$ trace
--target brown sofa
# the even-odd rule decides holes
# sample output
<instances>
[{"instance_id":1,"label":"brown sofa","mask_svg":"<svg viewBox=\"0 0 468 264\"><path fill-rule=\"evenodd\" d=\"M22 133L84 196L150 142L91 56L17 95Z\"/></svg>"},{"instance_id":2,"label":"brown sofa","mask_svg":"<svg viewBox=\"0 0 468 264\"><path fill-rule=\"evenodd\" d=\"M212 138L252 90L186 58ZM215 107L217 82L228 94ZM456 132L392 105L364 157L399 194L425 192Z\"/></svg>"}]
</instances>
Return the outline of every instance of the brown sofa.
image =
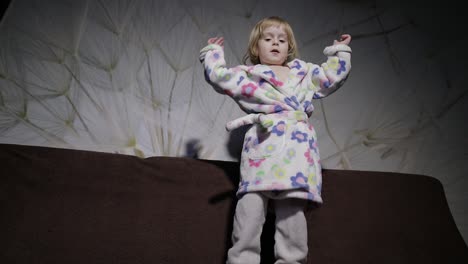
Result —
<instances>
[{"instance_id":1,"label":"brown sofa","mask_svg":"<svg viewBox=\"0 0 468 264\"><path fill-rule=\"evenodd\" d=\"M236 186L238 181L238 164L234 162L199 160L184 158L156 157L141 159L131 156L96 152L4 144L0 144L0 263L155 263L159 264L188 263L219 264L224 262L229 245ZM441 183L436 179L425 176L383 172L330 170L324 169L323 197L325 202L322 206L311 206L306 212L309 229L309 263L392 263L468 263L468 251L449 210ZM262 263L273 263L273 249L274 215L269 214L262 238Z\"/></svg>"}]
</instances>

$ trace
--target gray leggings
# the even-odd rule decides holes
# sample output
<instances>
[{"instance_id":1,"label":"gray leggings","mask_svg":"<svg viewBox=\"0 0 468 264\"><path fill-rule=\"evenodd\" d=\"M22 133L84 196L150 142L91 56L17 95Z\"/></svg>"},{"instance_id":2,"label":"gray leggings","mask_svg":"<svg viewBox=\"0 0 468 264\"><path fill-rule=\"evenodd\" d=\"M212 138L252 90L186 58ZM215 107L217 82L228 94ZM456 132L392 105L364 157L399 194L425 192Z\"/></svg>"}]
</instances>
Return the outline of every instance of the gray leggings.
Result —
<instances>
[{"instance_id":1,"label":"gray leggings","mask_svg":"<svg viewBox=\"0 0 468 264\"><path fill-rule=\"evenodd\" d=\"M228 252L227 264L260 264L260 239L266 215L269 198L260 192L248 193L241 197L237 204L234 220L232 238L233 246ZM292 199L274 200L275 206L276 221L275 242L275 252L276 264L286 264L306 263L308 249L307 242L307 225L304 213L305 200L290 198Z\"/></svg>"}]
</instances>

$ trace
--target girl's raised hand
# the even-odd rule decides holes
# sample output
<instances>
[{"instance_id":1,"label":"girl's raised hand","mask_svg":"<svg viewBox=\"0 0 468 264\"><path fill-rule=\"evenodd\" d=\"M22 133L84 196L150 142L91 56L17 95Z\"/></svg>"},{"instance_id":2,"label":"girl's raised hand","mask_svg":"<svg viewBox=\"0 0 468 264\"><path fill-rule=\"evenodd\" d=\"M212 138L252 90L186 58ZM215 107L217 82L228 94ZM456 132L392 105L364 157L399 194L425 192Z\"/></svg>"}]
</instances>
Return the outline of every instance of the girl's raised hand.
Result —
<instances>
[{"instance_id":1,"label":"girl's raised hand","mask_svg":"<svg viewBox=\"0 0 468 264\"><path fill-rule=\"evenodd\" d=\"M339 41L335 40L334 41L333 45L342 44L344 44L349 45L349 44L351 41L351 35L347 34L343 34L342 36L341 34L341 37Z\"/></svg>"},{"instance_id":2,"label":"girl's raised hand","mask_svg":"<svg viewBox=\"0 0 468 264\"><path fill-rule=\"evenodd\" d=\"M211 38L208 40L208 44L216 44L221 46L222 47L223 47L224 39L223 37L213 37L215 38Z\"/></svg>"}]
</instances>

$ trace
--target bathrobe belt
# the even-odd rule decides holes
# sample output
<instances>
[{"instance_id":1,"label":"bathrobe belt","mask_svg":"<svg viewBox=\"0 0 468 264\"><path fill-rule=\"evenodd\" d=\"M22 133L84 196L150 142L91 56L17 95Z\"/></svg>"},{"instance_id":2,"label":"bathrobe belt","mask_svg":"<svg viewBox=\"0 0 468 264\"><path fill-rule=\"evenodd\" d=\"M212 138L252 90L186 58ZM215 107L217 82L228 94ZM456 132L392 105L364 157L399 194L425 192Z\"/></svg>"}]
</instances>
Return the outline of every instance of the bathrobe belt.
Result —
<instances>
[{"instance_id":1,"label":"bathrobe belt","mask_svg":"<svg viewBox=\"0 0 468 264\"><path fill-rule=\"evenodd\" d=\"M256 123L261 125L262 127L267 128L272 126L278 122L283 120L284 121L288 120L289 121L303 122L307 122L309 117L305 112L301 111L281 111L281 112L266 114L261 113L251 114L238 118L227 123L226 126L227 131L231 131L242 126L247 125L254 124Z\"/></svg>"}]
</instances>

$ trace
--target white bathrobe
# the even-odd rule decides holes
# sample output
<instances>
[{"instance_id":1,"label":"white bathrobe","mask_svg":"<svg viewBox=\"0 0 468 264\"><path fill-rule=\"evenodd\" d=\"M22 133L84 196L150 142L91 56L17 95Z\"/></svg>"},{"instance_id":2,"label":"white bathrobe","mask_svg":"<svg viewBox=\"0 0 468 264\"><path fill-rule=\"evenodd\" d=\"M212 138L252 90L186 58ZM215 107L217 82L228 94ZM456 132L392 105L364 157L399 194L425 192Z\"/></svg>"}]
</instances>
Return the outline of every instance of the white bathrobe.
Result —
<instances>
[{"instance_id":1,"label":"white bathrobe","mask_svg":"<svg viewBox=\"0 0 468 264\"><path fill-rule=\"evenodd\" d=\"M324 53L329 59L321 66L296 59L287 64L290 70L289 74L284 83L277 79L271 68L266 65L247 66L243 65L231 68L226 68L223 47L212 43L200 50L200 59L205 69L205 77L215 90L233 98L248 115L230 122L226 126L229 131L244 125L253 125L248 129L244 140L240 166L241 179L237 194L241 195L247 192L261 191L273 199L300 198L322 203L321 192L322 178L319 153L316 134L313 126L308 121L314 109L312 99L322 98L336 91L346 79L351 69L351 48L344 44L338 44L325 48Z\"/></svg>"}]
</instances>

